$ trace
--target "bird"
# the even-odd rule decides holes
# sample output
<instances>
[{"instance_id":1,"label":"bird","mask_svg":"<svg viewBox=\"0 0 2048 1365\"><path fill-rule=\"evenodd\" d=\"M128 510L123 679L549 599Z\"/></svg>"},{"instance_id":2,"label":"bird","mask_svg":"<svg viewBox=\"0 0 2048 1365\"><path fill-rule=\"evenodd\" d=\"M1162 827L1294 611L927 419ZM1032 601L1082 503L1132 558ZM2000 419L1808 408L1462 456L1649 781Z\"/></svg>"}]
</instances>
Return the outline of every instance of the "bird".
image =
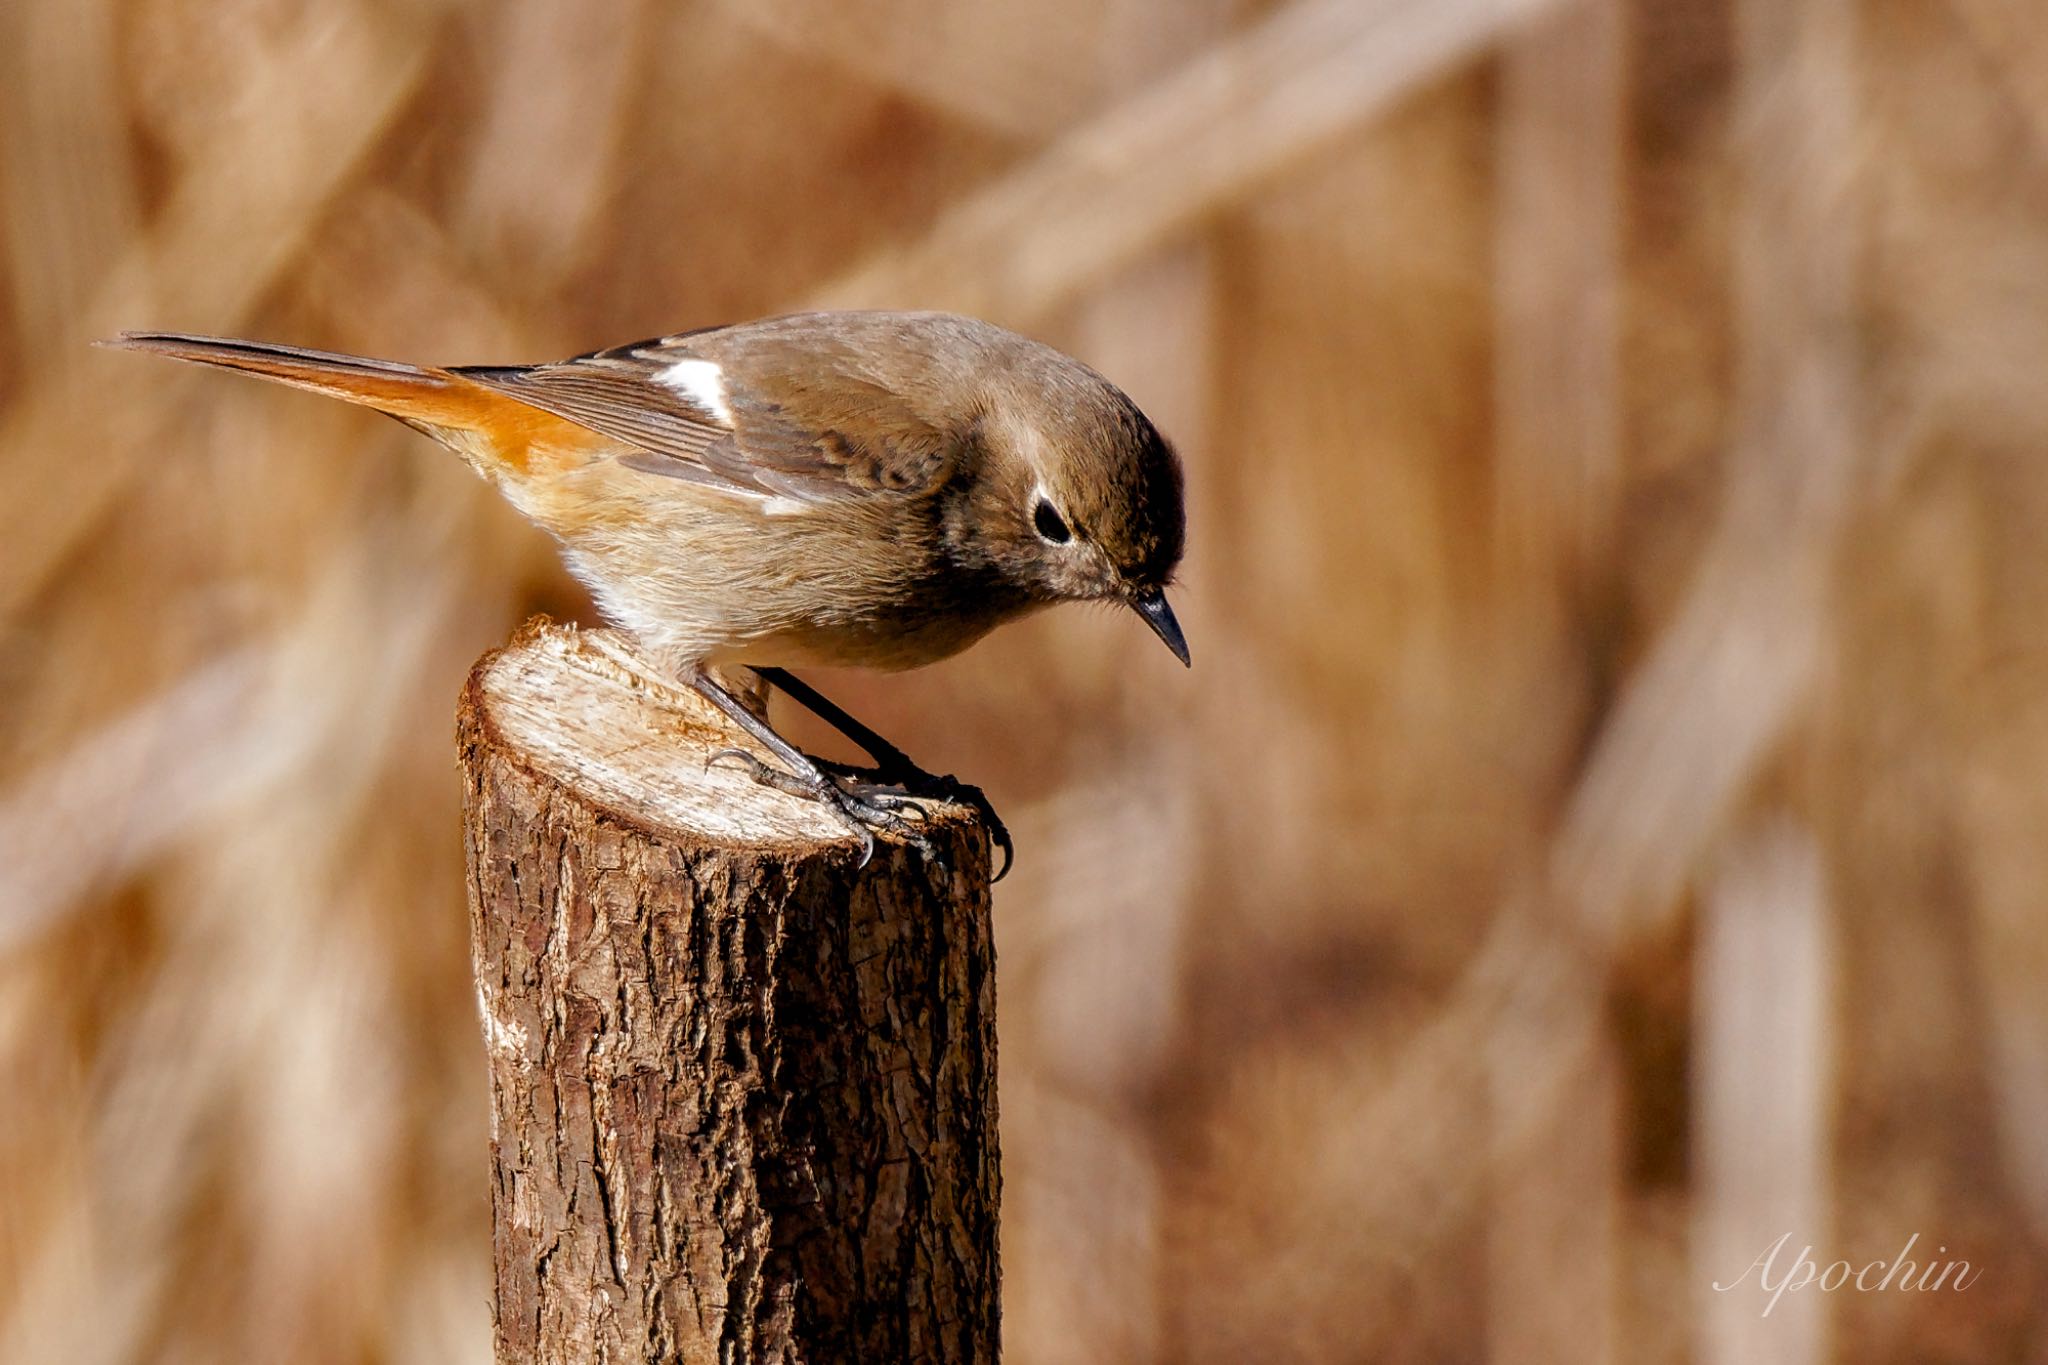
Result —
<instances>
[{"instance_id":1,"label":"bird","mask_svg":"<svg viewBox=\"0 0 2048 1365\"><path fill-rule=\"evenodd\" d=\"M162 331L127 331L101 344L239 371L382 411L453 450L522 514L549 533L605 618L631 636L670 679L701 694L781 765L734 748L715 756L744 764L757 781L823 803L858 840L863 866L884 833L938 857L916 825L925 798L965 799L985 816L1007 872L1014 855L1007 832L979 788L922 769L790 671L826 665L902 671L953 656L1000 625L1059 602L1113 603L1133 610L1185 666L1190 650L1166 595L1185 550L1184 473L1173 447L1128 395L1094 370L1048 345L978 319L939 311L812 311L675 333L542 364L424 366L255 341ZM876 762L871 774L807 756L773 729L752 673L841 731Z\"/></svg>"}]
</instances>

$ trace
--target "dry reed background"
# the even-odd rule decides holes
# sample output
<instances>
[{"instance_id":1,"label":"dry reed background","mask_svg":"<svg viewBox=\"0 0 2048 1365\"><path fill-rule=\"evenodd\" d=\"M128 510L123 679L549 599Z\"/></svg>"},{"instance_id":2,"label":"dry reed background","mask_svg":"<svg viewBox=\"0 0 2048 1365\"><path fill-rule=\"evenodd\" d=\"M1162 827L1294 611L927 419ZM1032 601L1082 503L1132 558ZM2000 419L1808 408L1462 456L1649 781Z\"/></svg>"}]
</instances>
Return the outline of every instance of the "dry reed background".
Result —
<instances>
[{"instance_id":1,"label":"dry reed background","mask_svg":"<svg viewBox=\"0 0 2048 1365\"><path fill-rule=\"evenodd\" d=\"M466 1362L487 1358L485 1094L465 953L450 710L466 666L531 610L583 611L543 540L419 437L340 406L85 346L124 325L227 331L431 361L527 359L815 302L955 306L1040 334L1115 375L1175 433L1190 465L1194 546L1180 599L1198 667L1183 675L1135 623L1069 611L1017 628L927 675L834 681L856 712L997 794L1023 855L1001 895L1007 1345L1012 1361L2048 1361L2048 131L2048 10L2027 0L1113 0L967 6L937 0L468 3L464 0L17 0L0 11L0 690L0 1361ZM1887 1257L1913 1232L1983 1269L1965 1293L1737 1295L1711 1293L1784 1231L1824 1260Z\"/></svg>"}]
</instances>

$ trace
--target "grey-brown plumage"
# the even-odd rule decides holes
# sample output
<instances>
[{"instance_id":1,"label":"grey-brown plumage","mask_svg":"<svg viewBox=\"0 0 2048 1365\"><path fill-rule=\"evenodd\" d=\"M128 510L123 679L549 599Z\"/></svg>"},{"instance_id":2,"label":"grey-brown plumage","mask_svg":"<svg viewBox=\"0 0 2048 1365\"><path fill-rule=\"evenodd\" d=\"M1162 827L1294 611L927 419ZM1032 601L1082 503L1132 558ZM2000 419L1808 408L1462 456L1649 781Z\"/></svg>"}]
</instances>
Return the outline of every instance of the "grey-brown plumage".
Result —
<instances>
[{"instance_id":1,"label":"grey-brown plumage","mask_svg":"<svg viewBox=\"0 0 2048 1365\"><path fill-rule=\"evenodd\" d=\"M612 620L632 632L669 668L736 714L743 711L711 670L745 664L768 672L816 664L902 669L948 657L1011 618L1062 600L1113 601L1133 607L1185 663L1188 652L1163 594L1183 551L1182 473L1169 446L1134 404L1100 374L1048 347L980 321L939 312L809 313L665 337L537 366L426 368L262 344L173 334L125 334L116 344L234 368L379 408L448 444L563 545L566 560ZM914 838L888 794L820 771L749 712L742 724L862 831L883 827Z\"/></svg>"}]
</instances>

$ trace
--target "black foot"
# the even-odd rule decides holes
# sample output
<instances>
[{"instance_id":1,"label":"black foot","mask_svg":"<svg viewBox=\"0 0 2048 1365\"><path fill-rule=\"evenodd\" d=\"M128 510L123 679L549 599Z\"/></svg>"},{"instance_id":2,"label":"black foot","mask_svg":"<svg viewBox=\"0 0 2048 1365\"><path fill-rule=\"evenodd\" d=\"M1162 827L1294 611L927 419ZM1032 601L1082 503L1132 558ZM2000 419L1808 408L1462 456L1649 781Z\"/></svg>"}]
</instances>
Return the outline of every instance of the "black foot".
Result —
<instances>
[{"instance_id":1,"label":"black foot","mask_svg":"<svg viewBox=\"0 0 2048 1365\"><path fill-rule=\"evenodd\" d=\"M818 801L832 809L861 842L860 867L872 860L877 832L894 835L917 850L926 860L943 868L947 865L937 846L910 822L928 819L926 811L915 797L901 789L853 777L833 765L821 764L816 781L774 767L742 749L725 749L711 755L710 763L729 760L741 765L756 782L799 797Z\"/></svg>"},{"instance_id":2,"label":"black foot","mask_svg":"<svg viewBox=\"0 0 2048 1365\"><path fill-rule=\"evenodd\" d=\"M828 763L823 765L848 781L857 794L886 802L890 798L934 799L964 804L977 812L990 832L991 844L1002 851L1002 865L991 880L999 882L1011 867L1015 852L1008 831L982 790L950 776L933 775L916 765L905 753L788 671L778 668L760 668L759 675L865 750L877 765L872 773Z\"/></svg>"},{"instance_id":3,"label":"black foot","mask_svg":"<svg viewBox=\"0 0 2048 1365\"><path fill-rule=\"evenodd\" d=\"M897 780L887 784L864 784L880 791L892 791L913 798L947 801L966 806L976 812L989 831L991 845L1002 853L1001 865L991 879L991 883L1000 881L1010 869L1015 854L1009 832L982 789L949 775L930 774L911 765L906 773L888 774Z\"/></svg>"}]
</instances>

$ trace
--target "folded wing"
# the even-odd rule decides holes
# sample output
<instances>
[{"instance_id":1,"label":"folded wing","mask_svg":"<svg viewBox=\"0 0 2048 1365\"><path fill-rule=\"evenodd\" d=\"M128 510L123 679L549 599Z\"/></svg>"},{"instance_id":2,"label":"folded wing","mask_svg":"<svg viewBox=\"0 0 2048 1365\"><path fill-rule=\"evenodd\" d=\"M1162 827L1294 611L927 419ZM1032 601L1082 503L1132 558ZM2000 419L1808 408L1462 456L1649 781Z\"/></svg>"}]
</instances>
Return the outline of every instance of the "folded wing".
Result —
<instances>
[{"instance_id":1,"label":"folded wing","mask_svg":"<svg viewBox=\"0 0 2048 1365\"><path fill-rule=\"evenodd\" d=\"M834 356L764 356L752 349L727 354L714 331L639 343L552 364L514 368L456 367L450 372L633 447L619 461L641 472L685 480L753 499L788 498L819 505L876 495L910 496L928 490L943 478L957 452L957 438L909 414L899 394L854 375L834 375L836 383L820 387L806 367L831 367ZM826 388L831 404L810 399Z\"/></svg>"}]
</instances>

